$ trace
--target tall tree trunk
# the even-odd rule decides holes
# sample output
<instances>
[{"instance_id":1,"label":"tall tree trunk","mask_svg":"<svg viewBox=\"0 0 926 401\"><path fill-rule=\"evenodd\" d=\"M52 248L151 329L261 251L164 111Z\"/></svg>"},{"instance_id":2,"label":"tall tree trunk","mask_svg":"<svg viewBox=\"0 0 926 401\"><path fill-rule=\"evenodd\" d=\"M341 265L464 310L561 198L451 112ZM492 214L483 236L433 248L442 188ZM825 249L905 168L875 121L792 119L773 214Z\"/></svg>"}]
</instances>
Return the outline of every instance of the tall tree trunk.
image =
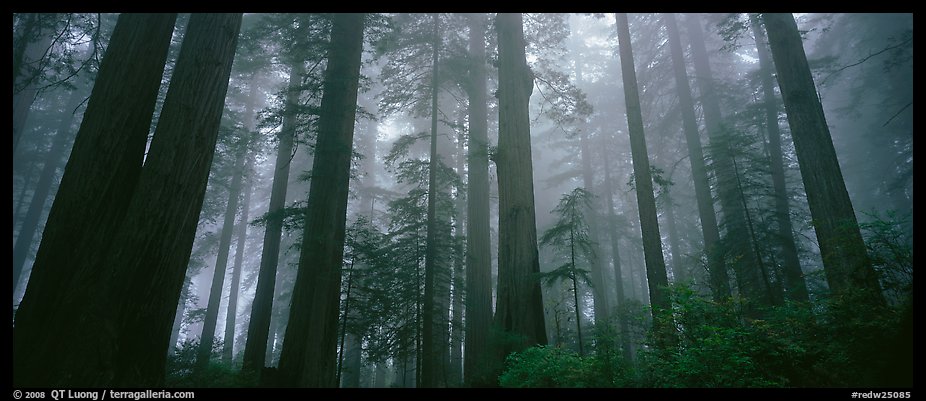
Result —
<instances>
[{"instance_id":1,"label":"tall tree trunk","mask_svg":"<svg viewBox=\"0 0 926 401\"><path fill-rule=\"evenodd\" d=\"M35 188L13 249L13 287L14 293L33 243L36 232L40 223L41 216L54 185L54 179L57 171L65 160L67 146L74 137L71 127L76 116L74 112L84 98L84 91L74 90L69 97L52 142L51 147L45 157L45 162Z\"/></svg>"},{"instance_id":2,"label":"tall tree trunk","mask_svg":"<svg viewBox=\"0 0 926 401\"><path fill-rule=\"evenodd\" d=\"M228 302L226 315L222 359L226 365L230 365L233 361L239 291L241 274L247 237L247 227L249 223L249 209L253 180L250 176L244 190L244 200L242 204L241 216L237 227L236 238L237 242ZM254 158L250 156L245 166L244 174L252 175ZM253 121L253 113L245 113L251 116L245 121ZM253 130L252 122L249 132Z\"/></svg>"},{"instance_id":3,"label":"tall tree trunk","mask_svg":"<svg viewBox=\"0 0 926 401\"><path fill-rule=\"evenodd\" d=\"M24 22L19 41L14 47L13 74L13 152L15 156L18 144L22 136L23 130L30 111L38 92L38 76L41 72L42 65L37 68L31 64L40 63L52 44L55 37L55 26L59 14L29 14Z\"/></svg>"},{"instance_id":4,"label":"tall tree trunk","mask_svg":"<svg viewBox=\"0 0 926 401\"><path fill-rule=\"evenodd\" d=\"M114 324L118 324L117 343L103 350L114 354L114 377L111 383L116 386L142 385L153 386L163 385L166 349L169 340L171 324L188 264L214 153L232 65L243 15L236 14L193 14L190 19L160 117L137 188L123 222L102 265L106 271L115 273L111 294Z\"/></svg>"},{"instance_id":5,"label":"tall tree trunk","mask_svg":"<svg viewBox=\"0 0 926 401\"><path fill-rule=\"evenodd\" d=\"M818 98L796 23L792 15L769 13L763 15L785 107L820 249L828 284L835 294L863 291L872 303L883 304L884 300L876 273L871 266L850 199L847 192L822 106Z\"/></svg>"},{"instance_id":6,"label":"tall tree trunk","mask_svg":"<svg viewBox=\"0 0 926 401\"><path fill-rule=\"evenodd\" d=\"M664 313L671 313L671 303L667 289L668 283L665 262L663 258L661 240L658 224L653 186L648 157L638 91L627 15L619 12L616 16L626 107L638 206L642 236L650 303L653 310L654 328L659 346L670 346L675 340L675 331L670 317L663 317Z\"/></svg>"},{"instance_id":7,"label":"tall tree trunk","mask_svg":"<svg viewBox=\"0 0 926 401\"><path fill-rule=\"evenodd\" d=\"M600 232L598 224L598 213L592 199L588 207L584 207L584 213L587 219L592 252L589 259L592 272L592 285L593 303L595 311L594 320L596 325L604 325L608 320L610 308L605 287L604 272L604 259L599 247L600 241ZM594 195L594 176L591 162L592 156L586 130L580 130L580 148L582 163L582 170L583 184L586 190Z\"/></svg>"},{"instance_id":8,"label":"tall tree trunk","mask_svg":"<svg viewBox=\"0 0 926 401\"><path fill-rule=\"evenodd\" d=\"M244 168L247 157L247 142L238 143L236 159L233 172L234 175L229 190L229 195L220 236L218 252L216 259L205 317L203 322L201 339L197 354L196 367L199 371L207 366L211 358L220 304L222 297L227 265L234 228L234 224L238 209L239 200L245 174Z\"/></svg>"},{"instance_id":9,"label":"tall tree trunk","mask_svg":"<svg viewBox=\"0 0 926 401\"><path fill-rule=\"evenodd\" d=\"M497 94L499 101L499 141L495 157L498 174L499 200L499 257L497 303L494 324L500 331L515 338L501 345L496 357L504 358L508 353L538 344L547 344L540 282L536 278L539 271L530 135L529 98L533 89L533 74L526 62L521 13L499 13L495 22L498 38L499 88ZM501 369L502 359L498 359L497 369Z\"/></svg>"},{"instance_id":10,"label":"tall tree trunk","mask_svg":"<svg viewBox=\"0 0 926 401\"><path fill-rule=\"evenodd\" d=\"M473 386L488 385L494 378L489 377L486 362L490 354L488 340L492 317L492 307L491 258L489 201L488 151L487 124L486 53L485 44L486 16L482 14L469 14L470 81L468 88L469 137L467 161L468 165L467 190L465 322L464 382Z\"/></svg>"},{"instance_id":11,"label":"tall tree trunk","mask_svg":"<svg viewBox=\"0 0 926 401\"><path fill-rule=\"evenodd\" d=\"M763 89L766 117L766 122L771 173L773 184L775 204L775 216L777 221L778 235L782 248L782 268L785 291L788 299L798 302L805 302L809 301L806 283L800 264L792 229L784 171L781 143L781 137L778 124L778 109L774 91L774 79L772 73L773 68L770 54L765 41L765 32L756 14L750 14L750 22L755 37Z\"/></svg>"},{"instance_id":12,"label":"tall tree trunk","mask_svg":"<svg viewBox=\"0 0 926 401\"><path fill-rule=\"evenodd\" d=\"M726 227L727 260L732 260L740 295L748 300L747 311L754 316L757 312L756 307L766 306L772 303L771 295L762 285L763 279L758 265L759 261L750 240L744 210L740 201L743 195L736 184L737 178L733 168L732 151L729 143L731 134L724 126L718 97L715 90L700 19L696 14L689 14L686 19L692 50L692 56L698 82L706 127L712 146L712 153L723 220Z\"/></svg>"},{"instance_id":13,"label":"tall tree trunk","mask_svg":"<svg viewBox=\"0 0 926 401\"><path fill-rule=\"evenodd\" d=\"M302 61L293 61L290 66L290 73L282 129L279 135L279 141L275 164L268 214L273 217L268 219L264 235L257 285L251 311L243 360L242 371L259 372L264 365L266 349L269 335L277 277L282 230L282 216L277 216L284 207L289 178L290 164L294 144L296 109L300 92L301 76L304 68Z\"/></svg>"},{"instance_id":14,"label":"tall tree trunk","mask_svg":"<svg viewBox=\"0 0 926 401\"><path fill-rule=\"evenodd\" d=\"M324 94L322 98L313 170L313 182L310 189L298 273L292 296L292 303L279 366L283 386L335 387L337 332L340 287L352 143L363 41L364 14L334 14L327 66L324 76Z\"/></svg>"},{"instance_id":15,"label":"tall tree trunk","mask_svg":"<svg viewBox=\"0 0 926 401\"><path fill-rule=\"evenodd\" d=\"M599 148L604 165L604 191L607 204L607 220L610 242L616 293L616 306L621 307L626 301L624 290L624 282L619 247L619 233L617 227L616 216L614 215L613 186L610 173L609 156L603 143ZM617 311L620 340L623 360L629 365L632 361L632 356L629 325L626 315L621 310Z\"/></svg>"},{"instance_id":16,"label":"tall tree trunk","mask_svg":"<svg viewBox=\"0 0 926 401\"><path fill-rule=\"evenodd\" d=\"M435 290L438 265L438 227L436 207L438 194L437 171L440 161L437 151L438 103L438 70L440 39L439 20L439 14L435 13L432 17L433 22L432 55L431 110L430 153L428 181L427 226L425 249L424 295L422 317L423 321L422 334L422 340L421 387L436 387L438 383L440 362L439 357L439 352L436 348L435 341L440 332L435 333L435 314L438 313Z\"/></svg>"},{"instance_id":17,"label":"tall tree trunk","mask_svg":"<svg viewBox=\"0 0 926 401\"><path fill-rule=\"evenodd\" d=\"M453 250L452 305L449 364L447 368L448 386L458 387L462 384L463 342L463 335L464 331L463 324L464 319L463 310L464 295L463 291L464 279L465 250L459 240L464 234L464 217L466 206L464 197L458 194L455 199L456 219L453 235ZM464 160L465 156L463 134L458 137L455 161L455 169L458 176L463 178L464 172Z\"/></svg>"},{"instance_id":18,"label":"tall tree trunk","mask_svg":"<svg viewBox=\"0 0 926 401\"><path fill-rule=\"evenodd\" d=\"M668 37L680 106L683 129L687 145L690 164L704 243L704 251L708 259L708 270L712 295L715 302L721 301L730 297L729 279L719 246L720 240L719 231L708 179L696 116L694 109L694 103L685 66L679 32L674 14L668 12L665 16L665 22L668 32Z\"/></svg>"},{"instance_id":19,"label":"tall tree trunk","mask_svg":"<svg viewBox=\"0 0 926 401\"><path fill-rule=\"evenodd\" d=\"M50 386L65 378L59 377L47 360L58 352L41 345L45 343L60 344L52 338L65 332L63 322L56 321L53 317L63 303L65 291L73 286L73 263L81 251L92 245L111 240L117 224L123 217L140 172L148 133L175 20L176 14L121 14L118 20L102 63L84 116L49 214L25 294L16 314L16 334L14 338L14 385L19 386Z\"/></svg>"}]
</instances>

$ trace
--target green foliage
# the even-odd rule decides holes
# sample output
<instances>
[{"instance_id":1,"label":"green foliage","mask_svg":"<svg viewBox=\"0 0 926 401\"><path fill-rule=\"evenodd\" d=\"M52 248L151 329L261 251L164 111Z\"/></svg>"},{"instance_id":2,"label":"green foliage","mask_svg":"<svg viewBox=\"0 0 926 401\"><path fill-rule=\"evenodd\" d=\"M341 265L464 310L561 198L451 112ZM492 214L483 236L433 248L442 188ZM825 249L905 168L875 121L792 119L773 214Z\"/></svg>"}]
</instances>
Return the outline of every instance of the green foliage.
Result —
<instances>
[{"instance_id":1,"label":"green foliage","mask_svg":"<svg viewBox=\"0 0 926 401\"><path fill-rule=\"evenodd\" d=\"M504 387L515 388L538 387L578 388L591 387L623 387L632 385L628 370L624 369L613 353L602 353L592 356L582 357L571 351L560 347L539 346L529 348L523 351L510 354L506 361L506 369L499 378L499 386Z\"/></svg>"},{"instance_id":2,"label":"green foliage","mask_svg":"<svg viewBox=\"0 0 926 401\"><path fill-rule=\"evenodd\" d=\"M213 357L208 366L202 369L195 369L196 359L199 346L199 339L187 339L178 344L167 358L167 374L165 382L165 387L186 388L217 388L240 387L254 387L256 383L256 377L244 375L238 372L238 368L219 362L222 349L221 341L215 341L212 352Z\"/></svg>"}]
</instances>

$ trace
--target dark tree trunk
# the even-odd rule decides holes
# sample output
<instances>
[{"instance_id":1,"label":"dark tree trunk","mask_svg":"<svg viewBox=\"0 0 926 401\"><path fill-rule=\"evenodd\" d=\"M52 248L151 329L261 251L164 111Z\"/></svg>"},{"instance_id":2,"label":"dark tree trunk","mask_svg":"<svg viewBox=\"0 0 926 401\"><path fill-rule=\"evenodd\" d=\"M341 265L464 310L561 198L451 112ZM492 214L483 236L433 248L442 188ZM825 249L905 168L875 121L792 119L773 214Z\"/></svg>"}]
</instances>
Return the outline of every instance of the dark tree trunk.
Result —
<instances>
[{"instance_id":1,"label":"dark tree trunk","mask_svg":"<svg viewBox=\"0 0 926 401\"><path fill-rule=\"evenodd\" d=\"M65 291L73 287L74 265L77 255L88 248L111 240L117 224L124 216L141 169L147 137L175 20L176 14L121 14L100 68L89 102L49 214L25 294L16 314L16 334L14 338L14 382L16 386L50 386L67 381L48 360L65 344L56 340L56 336L66 332L67 323L55 319L56 312L61 310ZM45 343L57 344L53 349Z\"/></svg>"},{"instance_id":2,"label":"dark tree trunk","mask_svg":"<svg viewBox=\"0 0 926 401\"><path fill-rule=\"evenodd\" d=\"M667 288L668 284L665 262L663 258L661 240L658 224L653 186L648 157L638 91L627 15L623 13L616 14L621 63L631 147L637 199L643 242L643 246L649 292L650 303L653 310L654 328L659 346L670 346L674 340L675 334L673 326L662 314L671 312L671 304Z\"/></svg>"},{"instance_id":3,"label":"dark tree trunk","mask_svg":"<svg viewBox=\"0 0 926 401\"><path fill-rule=\"evenodd\" d=\"M862 291L872 303L883 304L884 300L876 273L871 266L852 205L846 189L822 106L816 94L816 90L793 15L768 13L763 15L785 107L822 257L827 281L834 293L843 294Z\"/></svg>"},{"instance_id":4,"label":"dark tree trunk","mask_svg":"<svg viewBox=\"0 0 926 401\"><path fill-rule=\"evenodd\" d=\"M257 285L251 311L243 360L242 371L260 372L260 368L264 367L265 356L269 335L277 276L282 230L282 216L268 219L264 235ZM282 130L280 132L268 213L271 217L278 214L284 208L289 178L290 164L294 144L295 128L295 106L297 105L300 92L297 88L300 86L303 68L302 61L294 61L291 65Z\"/></svg>"},{"instance_id":5,"label":"dark tree trunk","mask_svg":"<svg viewBox=\"0 0 926 401\"><path fill-rule=\"evenodd\" d=\"M704 250L708 260L708 270L713 300L718 302L730 297L729 279L719 246L720 239L716 216L714 209L694 107L694 103L689 84L678 28L674 14L668 12L665 16L665 23L668 33L668 37L680 106L683 129L688 149L689 158L704 242Z\"/></svg>"},{"instance_id":6,"label":"dark tree trunk","mask_svg":"<svg viewBox=\"0 0 926 401\"><path fill-rule=\"evenodd\" d=\"M234 224L238 209L239 200L245 174L244 168L247 157L247 143L239 143L233 172L234 176L229 189L229 195L219 242L218 249L205 317L203 322L201 339L197 355L196 368L201 370L207 366L211 358L220 304L222 297L231 243L234 232Z\"/></svg>"},{"instance_id":7,"label":"dark tree trunk","mask_svg":"<svg viewBox=\"0 0 926 401\"><path fill-rule=\"evenodd\" d=\"M432 58L430 152L428 182L427 225L425 249L424 293L422 317L423 322L422 337L421 387L436 387L440 378L439 373L440 362L439 353L435 344L436 337L440 334L439 329L435 334L436 325L443 326L435 322L435 314L439 314L437 307L435 286L438 267L438 227L436 207L438 194L437 172L440 162L437 151L438 103L438 69L440 40L439 27L439 15L434 13L433 17Z\"/></svg>"},{"instance_id":8,"label":"dark tree trunk","mask_svg":"<svg viewBox=\"0 0 926 401\"><path fill-rule=\"evenodd\" d=\"M465 324L464 381L473 386L481 386L489 384L493 378L487 376L486 363L490 354L488 340L492 317L491 249L490 238L489 192L487 120L486 57L485 42L486 18L485 14L470 14L469 19L470 81L469 88L469 126L467 194Z\"/></svg>"},{"instance_id":9,"label":"dark tree trunk","mask_svg":"<svg viewBox=\"0 0 926 401\"><path fill-rule=\"evenodd\" d=\"M712 153L723 220L726 227L727 260L732 260L740 293L748 302L746 307L750 314L755 315L758 307L772 304L771 294L763 286L764 279L758 266L759 260L751 243L744 210L740 201L744 197L737 185L737 177L734 171L732 150L729 145L731 135L724 126L718 97L715 90L700 19L696 14L689 14L686 20L691 43L692 53L703 108L706 127L712 146Z\"/></svg>"},{"instance_id":10,"label":"dark tree trunk","mask_svg":"<svg viewBox=\"0 0 926 401\"><path fill-rule=\"evenodd\" d=\"M499 13L495 22L498 38L499 88L497 94L499 101L499 141L495 158L498 173L499 199L499 262L497 302L494 324L498 330L515 339L502 343L496 357L503 358L509 353L539 344L547 344L540 281L536 278L539 271L530 135L529 98L533 89L533 74L526 62L522 18L520 13ZM503 359L499 359L497 369L501 369Z\"/></svg>"},{"instance_id":11,"label":"dark tree trunk","mask_svg":"<svg viewBox=\"0 0 926 401\"><path fill-rule=\"evenodd\" d=\"M280 360L279 371L284 386L335 387L337 332L340 287L352 145L363 40L364 14L334 14L327 66L324 76L324 94L322 99L313 167L313 180L310 190L298 273L292 296L292 303Z\"/></svg>"},{"instance_id":12,"label":"dark tree trunk","mask_svg":"<svg viewBox=\"0 0 926 401\"><path fill-rule=\"evenodd\" d=\"M45 158L45 162L42 168L40 176L35 188L13 249L13 287L14 293L33 243L48 197L52 194L56 173L64 161L68 145L74 137L71 127L75 117L75 110L84 98L84 91L75 90L70 94L50 148Z\"/></svg>"},{"instance_id":13,"label":"dark tree trunk","mask_svg":"<svg viewBox=\"0 0 926 401\"><path fill-rule=\"evenodd\" d=\"M767 47L765 33L756 15L750 13L750 21L755 38L760 68L766 115L766 122L771 173L773 183L775 203L775 215L778 225L778 235L782 248L781 254L783 278L787 299L798 302L805 302L809 301L805 279L800 265L790 219L790 210L785 181L781 141L781 137L778 124L778 109L774 91L774 79L772 73L773 68L770 54Z\"/></svg>"},{"instance_id":14,"label":"dark tree trunk","mask_svg":"<svg viewBox=\"0 0 926 401\"><path fill-rule=\"evenodd\" d=\"M164 350L168 345L171 326L188 264L214 153L232 64L234 59L242 14L192 14L138 186L110 251L103 260L102 268L115 274L111 296L118 343L102 350L114 353L114 386L157 386L163 384L165 364Z\"/></svg>"}]
</instances>

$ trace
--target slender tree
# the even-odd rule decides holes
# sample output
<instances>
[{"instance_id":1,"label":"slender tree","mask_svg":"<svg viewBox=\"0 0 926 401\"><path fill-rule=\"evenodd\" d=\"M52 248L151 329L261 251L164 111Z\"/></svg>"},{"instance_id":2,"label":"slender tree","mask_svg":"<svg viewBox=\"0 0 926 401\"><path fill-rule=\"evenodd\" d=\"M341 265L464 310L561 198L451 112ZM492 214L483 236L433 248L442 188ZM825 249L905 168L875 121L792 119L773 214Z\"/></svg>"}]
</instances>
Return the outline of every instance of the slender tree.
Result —
<instances>
[{"instance_id":1,"label":"slender tree","mask_svg":"<svg viewBox=\"0 0 926 401\"><path fill-rule=\"evenodd\" d=\"M710 189L694 108L694 103L686 70L679 32L674 14L666 13L665 20L679 100L683 130L688 148L688 152L702 232L705 252L708 258L708 269L712 294L715 301L720 301L730 296L729 279L718 244L720 240L719 232ZM677 256L673 252L673 259Z\"/></svg>"},{"instance_id":2,"label":"slender tree","mask_svg":"<svg viewBox=\"0 0 926 401\"><path fill-rule=\"evenodd\" d=\"M762 285L766 281L759 267L761 262L754 250L746 220L745 211L742 206L743 195L737 184L738 176L734 170L732 149L730 149L730 133L723 123L719 101L714 84L700 19L697 14L688 14L686 19L694 64L706 128L710 139L714 169L717 180L717 191L723 218L723 224L726 228L727 260L732 260L740 295L749 301L747 309L751 315L757 313L756 307L770 305L772 301L770 289Z\"/></svg>"},{"instance_id":3,"label":"slender tree","mask_svg":"<svg viewBox=\"0 0 926 401\"><path fill-rule=\"evenodd\" d=\"M611 177L609 161L610 159L605 146L600 146L600 151L604 166L604 192L606 200L607 212L607 229L609 234L616 293L616 307L622 307L627 300L625 294L619 243L620 238L617 226L617 217L614 213L615 208L613 198L613 186ZM618 326L623 360L629 364L632 360L632 354L630 338L631 334L630 332L628 319L625 313L619 311L617 315L618 317Z\"/></svg>"},{"instance_id":4,"label":"slender tree","mask_svg":"<svg viewBox=\"0 0 926 401\"><path fill-rule=\"evenodd\" d=\"M785 182L781 141L781 136L778 124L778 109L774 91L774 79L772 74L773 66L767 45L765 32L758 17L754 14L750 14L750 23L755 39L760 68L765 107L766 127L768 138L768 150L774 191L775 209L775 217L777 221L778 235L782 248L782 267L785 291L789 300L806 303L809 299L806 284L799 260L790 218L790 210Z\"/></svg>"},{"instance_id":5,"label":"slender tree","mask_svg":"<svg viewBox=\"0 0 926 401\"><path fill-rule=\"evenodd\" d=\"M79 130L48 217L25 294L16 314L16 334L14 338L14 385L49 386L56 382L55 370L47 364L47 358L57 353L39 345L64 332L53 317L63 304L65 291L73 285L73 262L80 251L95 243L96 238L111 239L116 225L123 217L141 169L145 145L176 16L172 14L122 14L119 18L106 51Z\"/></svg>"},{"instance_id":6,"label":"slender tree","mask_svg":"<svg viewBox=\"0 0 926 401\"><path fill-rule=\"evenodd\" d=\"M292 304L279 365L281 384L290 386L335 387L337 331L340 285L353 132L356 109L363 41L364 14L336 14L333 18L328 63L324 76L324 89L318 125L318 138L313 166L313 184L310 189L298 272L292 296Z\"/></svg>"},{"instance_id":7,"label":"slender tree","mask_svg":"<svg viewBox=\"0 0 926 401\"><path fill-rule=\"evenodd\" d=\"M489 383L491 378L486 375L486 361L489 355L488 340L492 317L491 249L490 238L489 193L487 120L486 55L485 43L486 19L485 14L469 14L470 81L468 88L469 137L467 163L468 179L467 183L466 266L464 381L475 386Z\"/></svg>"},{"instance_id":8,"label":"slender tree","mask_svg":"<svg viewBox=\"0 0 926 401\"><path fill-rule=\"evenodd\" d=\"M653 185L645 138L636 77L627 15L619 12L616 17L625 100L632 155L633 166L640 223L643 239L643 246L650 303L653 310L654 327L660 346L670 346L675 337L675 333L669 319L663 317L662 313L671 313L671 304L668 292L668 282L657 218Z\"/></svg>"},{"instance_id":9,"label":"slender tree","mask_svg":"<svg viewBox=\"0 0 926 401\"><path fill-rule=\"evenodd\" d=\"M273 305L273 298L275 293L283 223L283 218L279 215L285 204L295 133L295 110L300 93L299 89L303 70L303 61L292 61L290 65L290 75L285 100L283 122L282 128L278 136L279 141L275 163L267 223L264 234L260 265L254 299L252 305L243 360L242 371L257 371L264 366L268 340L272 340L269 335Z\"/></svg>"},{"instance_id":10,"label":"slender tree","mask_svg":"<svg viewBox=\"0 0 926 401\"><path fill-rule=\"evenodd\" d=\"M840 168L822 106L819 100L796 23L792 14L766 13L763 17L796 152L828 283L833 292L842 294L859 291L872 302L880 304L884 302L877 276L870 263Z\"/></svg>"},{"instance_id":11,"label":"slender tree","mask_svg":"<svg viewBox=\"0 0 926 401\"><path fill-rule=\"evenodd\" d=\"M498 35L499 88L497 94L499 101L499 142L495 157L498 172L499 190L499 258L497 300L494 324L501 332L513 337L499 348L498 357L502 358L510 352L517 351L536 344L544 345L547 341L540 284L536 277L539 272L530 138L529 97L533 90L533 74L526 62L522 17L520 13L499 13L496 18L495 25Z\"/></svg>"},{"instance_id":12,"label":"slender tree","mask_svg":"<svg viewBox=\"0 0 926 401\"><path fill-rule=\"evenodd\" d=\"M236 248L226 314L222 359L225 364L231 364L234 356L234 347L240 284L244 255L246 244L250 202L253 182L253 176L249 177L244 189L244 198L242 203L241 214L236 230ZM254 156L250 156L245 166L245 171L250 175L253 170Z\"/></svg>"},{"instance_id":13,"label":"slender tree","mask_svg":"<svg viewBox=\"0 0 926 401\"><path fill-rule=\"evenodd\" d=\"M421 387L437 387L439 376L440 363L435 343L439 332L435 333L435 314L439 313L436 308L435 290L438 265L438 235L437 199L438 195L437 170L441 162L437 151L438 105L438 86L439 82L438 73L440 35L439 20L439 14L435 13L432 17L433 22L432 55L431 108L430 151L429 163L428 184L427 222L425 252L424 294L422 318L423 322L422 337Z\"/></svg>"}]
</instances>

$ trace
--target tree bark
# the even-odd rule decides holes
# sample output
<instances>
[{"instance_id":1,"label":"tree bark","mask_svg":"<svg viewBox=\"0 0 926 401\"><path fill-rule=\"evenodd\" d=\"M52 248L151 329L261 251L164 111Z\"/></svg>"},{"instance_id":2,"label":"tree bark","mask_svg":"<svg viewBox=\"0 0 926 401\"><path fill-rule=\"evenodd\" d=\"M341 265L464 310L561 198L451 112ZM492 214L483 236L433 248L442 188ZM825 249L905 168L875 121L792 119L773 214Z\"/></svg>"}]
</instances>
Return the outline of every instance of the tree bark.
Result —
<instances>
[{"instance_id":1,"label":"tree bark","mask_svg":"<svg viewBox=\"0 0 926 401\"><path fill-rule=\"evenodd\" d=\"M495 158L497 164L499 193L499 262L497 302L494 324L507 337L499 348L497 369L501 369L503 359L508 353L539 344L547 344L540 284L536 277L539 272L530 136L529 99L533 89L533 74L526 62L521 13L499 13L496 18L496 28L498 35L499 97L499 141Z\"/></svg>"},{"instance_id":2,"label":"tree bark","mask_svg":"<svg viewBox=\"0 0 926 401\"><path fill-rule=\"evenodd\" d=\"M16 386L49 386L66 381L48 361L66 342L54 339L67 331L68 323L53 318L65 301L64 292L73 287L74 265L78 255L89 247L110 241L118 223L123 218L141 169L147 137L176 16L172 14L121 14L100 68L89 102L49 214L25 294L16 314L16 334L14 338L14 382ZM55 344L55 350L41 344Z\"/></svg>"},{"instance_id":3,"label":"tree bark","mask_svg":"<svg viewBox=\"0 0 926 401\"><path fill-rule=\"evenodd\" d=\"M808 302L809 298L806 284L797 253L797 247L794 239L790 217L790 211L785 180L780 131L778 124L778 109L774 91L774 79L772 73L773 66L767 45L764 30L756 15L750 13L750 22L755 38L760 68L764 98L771 174L773 183L775 206L775 214L778 225L778 235L782 247L781 251L783 279L787 298L796 302Z\"/></svg>"},{"instance_id":4,"label":"tree bark","mask_svg":"<svg viewBox=\"0 0 926 401\"><path fill-rule=\"evenodd\" d=\"M243 360L242 371L259 372L265 363L265 356L269 335L277 277L282 230L282 217L271 217L267 222L264 235L257 285L251 311ZM294 144L295 130L295 112L300 92L301 76L304 68L302 61L293 61L290 66L290 73L282 129L279 135L279 141L275 164L268 215L275 216L284 208L289 178L290 164Z\"/></svg>"},{"instance_id":5,"label":"tree bark","mask_svg":"<svg viewBox=\"0 0 926 401\"><path fill-rule=\"evenodd\" d=\"M690 164L704 243L704 251L708 259L708 270L713 301L719 302L730 297L729 279L719 246L720 239L718 226L709 184L694 107L694 103L689 84L679 32L674 14L668 12L665 16L665 23L668 33L668 37L680 106L683 130L687 144Z\"/></svg>"},{"instance_id":6,"label":"tree bark","mask_svg":"<svg viewBox=\"0 0 926 401\"><path fill-rule=\"evenodd\" d=\"M668 284L665 262L663 258L661 240L658 224L653 186L648 157L638 91L627 15L619 12L616 16L620 51L620 57L631 147L639 215L640 219L650 303L653 310L654 326L658 346L669 346L674 342L675 332L673 325L662 316L663 313L671 313L671 304L667 288Z\"/></svg>"},{"instance_id":7,"label":"tree bark","mask_svg":"<svg viewBox=\"0 0 926 401\"><path fill-rule=\"evenodd\" d=\"M313 182L310 188L300 260L280 362L279 371L284 386L335 387L337 332L340 287L352 143L363 41L364 14L334 14L327 67L324 76L324 86L313 167Z\"/></svg>"},{"instance_id":8,"label":"tree bark","mask_svg":"<svg viewBox=\"0 0 926 401\"><path fill-rule=\"evenodd\" d=\"M883 304L884 300L876 274L871 265L845 185L822 106L816 94L816 90L796 24L791 14L766 13L762 16L765 24L796 152L828 283L834 294L844 294L861 291L873 304Z\"/></svg>"},{"instance_id":9,"label":"tree bark","mask_svg":"<svg viewBox=\"0 0 926 401\"><path fill-rule=\"evenodd\" d=\"M487 132L487 124L486 53L485 45L486 15L472 13L469 17L470 84L468 88L469 137L467 161L468 165L466 243L466 267L464 365L464 382L473 386L481 386L492 382L486 371L486 361L490 354L488 340L492 318L490 218L489 180L488 171L489 154Z\"/></svg>"}]
</instances>

